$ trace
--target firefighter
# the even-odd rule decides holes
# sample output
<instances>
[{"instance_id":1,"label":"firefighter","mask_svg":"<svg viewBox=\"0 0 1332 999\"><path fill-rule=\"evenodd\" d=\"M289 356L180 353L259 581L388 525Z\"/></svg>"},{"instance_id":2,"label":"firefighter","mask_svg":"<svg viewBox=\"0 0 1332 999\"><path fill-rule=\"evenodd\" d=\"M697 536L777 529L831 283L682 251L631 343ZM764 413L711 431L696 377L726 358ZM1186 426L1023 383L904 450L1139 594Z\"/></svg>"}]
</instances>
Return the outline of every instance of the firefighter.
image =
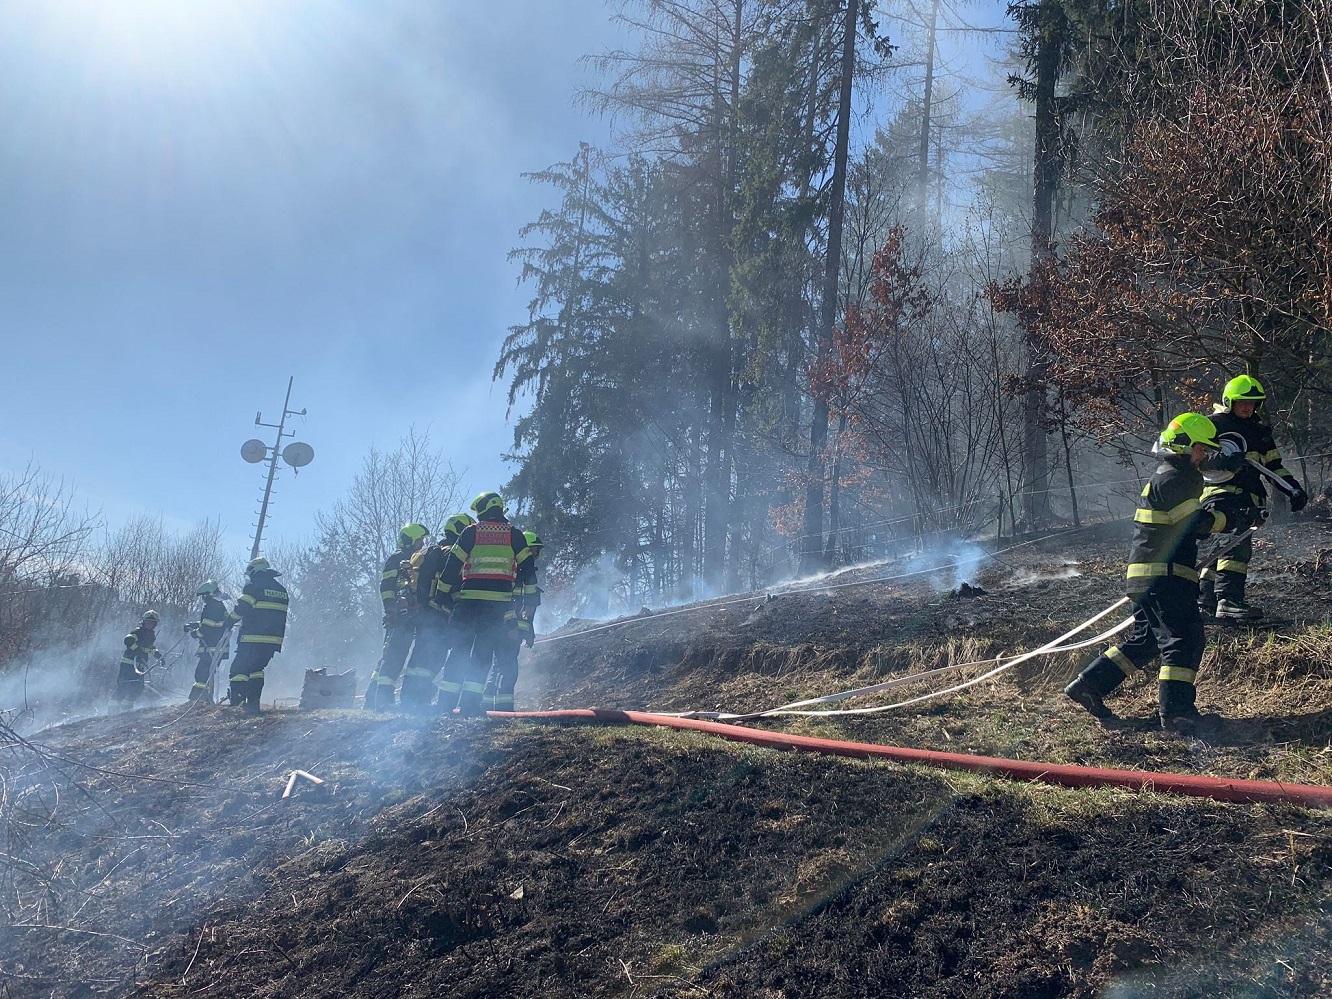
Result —
<instances>
[{"instance_id":1,"label":"firefighter","mask_svg":"<svg viewBox=\"0 0 1332 999\"><path fill-rule=\"evenodd\" d=\"M1102 700L1128 677L1159 656L1158 691L1161 728L1175 734L1188 735L1202 733L1216 718L1201 715L1196 708L1196 676L1204 649L1204 629L1198 607L1197 547L1199 538L1235 526L1221 509L1205 509L1199 501L1204 487L1200 467L1218 447L1215 425L1206 416L1187 412L1171 421L1152 450L1162 460L1145 486L1134 519L1134 533L1127 573L1127 594L1133 599L1134 619L1129 639L1102 652L1063 692L1101 721L1114 721L1115 714Z\"/></svg>"},{"instance_id":2,"label":"firefighter","mask_svg":"<svg viewBox=\"0 0 1332 999\"><path fill-rule=\"evenodd\" d=\"M1231 379L1223 389L1222 402L1214 405L1213 419L1222 448L1237 450L1246 460L1234 470L1204 471L1208 482L1201 501L1210 509L1222 511L1232 523L1231 538L1217 538L1218 547L1233 539L1235 521L1255 522L1266 509L1267 487L1262 474L1249 461L1258 463L1286 481L1291 512L1303 510L1308 497L1297 478L1284 468L1270 428L1258 415L1267 395L1261 382L1246 374ZM1247 571L1253 548L1250 536L1202 572L1199 602L1203 612L1218 619L1245 622L1260 619L1263 610L1246 602Z\"/></svg>"},{"instance_id":3,"label":"firefighter","mask_svg":"<svg viewBox=\"0 0 1332 999\"><path fill-rule=\"evenodd\" d=\"M188 697L189 701L204 699L211 702L211 685L213 672L217 665L229 659L229 637L228 608L219 596L220 588L214 580L206 580L197 586L196 593L202 600L200 620L185 624L185 632L198 640L197 654L194 682Z\"/></svg>"},{"instance_id":4,"label":"firefighter","mask_svg":"<svg viewBox=\"0 0 1332 999\"><path fill-rule=\"evenodd\" d=\"M145 689L145 677L152 665L162 661L163 655L156 647L156 628L160 621L159 613L150 609L144 613L139 624L124 637L125 650L119 662L119 671L115 698L122 710L132 708Z\"/></svg>"},{"instance_id":5,"label":"firefighter","mask_svg":"<svg viewBox=\"0 0 1332 999\"><path fill-rule=\"evenodd\" d=\"M364 707L369 710L389 710L395 706L395 687L411 650L417 628L417 618L408 581L412 556L420 551L429 532L427 528L417 522L409 522L401 526L398 538L398 549L388 556L382 572L380 592L384 613L383 623L385 635L381 659L371 677L365 694Z\"/></svg>"},{"instance_id":6,"label":"firefighter","mask_svg":"<svg viewBox=\"0 0 1332 999\"><path fill-rule=\"evenodd\" d=\"M246 564L246 585L228 616L229 623L239 626L230 680L230 702L232 706L243 706L247 714L260 714L260 694L264 685L266 667L274 655L281 650L285 634L289 602L288 591L277 578L281 574L272 569L266 557L258 557Z\"/></svg>"},{"instance_id":7,"label":"firefighter","mask_svg":"<svg viewBox=\"0 0 1332 999\"><path fill-rule=\"evenodd\" d=\"M524 536L532 556L519 567L513 597L517 615L513 627L507 631L487 680L482 702L490 709L501 711L513 711L519 653L522 645L534 646L534 617L540 602L541 589L537 583L536 564L543 544L534 531L525 531Z\"/></svg>"},{"instance_id":8,"label":"firefighter","mask_svg":"<svg viewBox=\"0 0 1332 999\"><path fill-rule=\"evenodd\" d=\"M457 633L451 624L451 603L438 592L439 575L461 531L475 522L467 513L452 515L445 522L441 536L437 543L413 556L413 561L419 560L415 573L415 601L420 611L415 643L403 675L401 697L403 705L418 711L426 709L435 695L437 684L433 682L438 673L442 678ZM461 682L453 690L449 711L455 705ZM449 700L446 693L441 700Z\"/></svg>"},{"instance_id":9,"label":"firefighter","mask_svg":"<svg viewBox=\"0 0 1332 999\"><path fill-rule=\"evenodd\" d=\"M509 630L516 627L517 614L514 603L514 587L531 554L524 534L507 520L502 499L496 492L483 492L470 504L478 522L466 527L451 550L440 573L437 591L453 601L453 619L462 634L454 655L465 655L458 710L462 716L481 715L486 680Z\"/></svg>"}]
</instances>

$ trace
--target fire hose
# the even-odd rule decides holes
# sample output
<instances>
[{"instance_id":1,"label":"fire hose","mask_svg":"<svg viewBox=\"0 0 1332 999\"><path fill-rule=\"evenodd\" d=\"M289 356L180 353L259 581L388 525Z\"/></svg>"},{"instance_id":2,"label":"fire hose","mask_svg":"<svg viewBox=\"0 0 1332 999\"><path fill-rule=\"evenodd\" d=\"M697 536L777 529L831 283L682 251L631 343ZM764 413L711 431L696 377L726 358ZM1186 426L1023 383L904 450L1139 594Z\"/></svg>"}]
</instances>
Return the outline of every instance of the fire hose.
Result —
<instances>
[{"instance_id":1,"label":"fire hose","mask_svg":"<svg viewBox=\"0 0 1332 999\"><path fill-rule=\"evenodd\" d=\"M879 759L952 770L991 774L1016 780L1070 787L1112 787L1198 797L1234 803L1288 803L1308 808L1332 808L1332 787L1265 781L1113 769L1023 761L824 739L768 732L717 722L648 713L602 709L574 709L557 711L517 712L487 712L493 718L559 721L572 720L655 726L703 732L729 740L779 750L801 750L860 759Z\"/></svg>"},{"instance_id":2,"label":"fire hose","mask_svg":"<svg viewBox=\"0 0 1332 999\"><path fill-rule=\"evenodd\" d=\"M1332 808L1332 787L1166 773L1132 771L1024 761L814 738L755 730L726 722L788 714L868 713L902 706L970 686L1036 656L1079 648L1099 642L1133 623L1131 617L1097 636L1068 645L1061 644L1130 601L1126 596L1049 643L1005 661L997 656L993 670L954 687L895 704L847 712L833 711L806 712L797 710L800 706L834 701L920 681L970 664L958 664L898 678L868 687L811 699L752 714L703 713L666 714L600 709L524 712L487 712L490 717L545 720L584 720L657 726L700 731L734 741L776 749L803 750L862 759L882 759L949 769L993 774L1017 780L1041 782L1068 787L1110 786L1139 791L1146 790L1238 803L1289 803L1311 808ZM1226 554L1258 529L1250 527L1209 557L1208 564Z\"/></svg>"}]
</instances>

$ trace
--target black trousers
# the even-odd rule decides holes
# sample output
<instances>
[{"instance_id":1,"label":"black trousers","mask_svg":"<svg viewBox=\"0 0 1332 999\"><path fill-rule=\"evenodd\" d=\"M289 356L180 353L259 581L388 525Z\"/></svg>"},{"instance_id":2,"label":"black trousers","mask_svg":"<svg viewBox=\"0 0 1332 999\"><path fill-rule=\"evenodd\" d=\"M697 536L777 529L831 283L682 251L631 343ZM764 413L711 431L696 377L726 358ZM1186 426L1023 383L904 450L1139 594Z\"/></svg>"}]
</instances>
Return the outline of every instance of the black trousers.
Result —
<instances>
[{"instance_id":1,"label":"black trousers","mask_svg":"<svg viewBox=\"0 0 1332 999\"><path fill-rule=\"evenodd\" d=\"M483 698L487 678L497 661L502 661L513 609L511 601L469 600L459 599L456 605L454 618L462 634L462 645L453 653L466 652L459 704L459 713L464 716L484 715Z\"/></svg>"},{"instance_id":2,"label":"black trousers","mask_svg":"<svg viewBox=\"0 0 1332 999\"><path fill-rule=\"evenodd\" d=\"M1213 599L1226 599L1233 602L1244 603L1249 563L1253 552L1252 534L1202 571L1201 597L1210 604ZM1219 510L1226 515L1227 523L1235 528L1212 536L1207 550L1200 555L1205 563L1214 552L1235 540L1236 536L1248 528L1238 526L1252 523L1255 506L1249 493L1237 494L1223 494L1205 504L1209 510Z\"/></svg>"},{"instance_id":3,"label":"black trousers","mask_svg":"<svg viewBox=\"0 0 1332 999\"><path fill-rule=\"evenodd\" d=\"M260 697L265 681L265 669L273 657L279 650L279 645L268 643L247 643L242 641L238 646L236 655L232 665L230 681L231 690L230 697L232 706L244 706L247 713L258 714L260 709Z\"/></svg>"},{"instance_id":4,"label":"black trousers","mask_svg":"<svg viewBox=\"0 0 1332 999\"><path fill-rule=\"evenodd\" d=\"M396 617L386 630L382 658L371 678L365 694L365 708L387 710L394 708L396 702L395 689L399 677L410 655L417 636L417 625L415 620L405 617Z\"/></svg>"},{"instance_id":5,"label":"black trousers","mask_svg":"<svg viewBox=\"0 0 1332 999\"><path fill-rule=\"evenodd\" d=\"M1155 659L1159 658L1158 683L1159 712L1164 716L1188 714L1196 710L1196 677L1205 647L1205 632L1198 608L1198 584L1181 577L1163 577L1136 601L1133 624L1126 640L1107 649L1083 670L1079 679L1103 696L1117 688L1127 677L1144 670Z\"/></svg>"}]
</instances>

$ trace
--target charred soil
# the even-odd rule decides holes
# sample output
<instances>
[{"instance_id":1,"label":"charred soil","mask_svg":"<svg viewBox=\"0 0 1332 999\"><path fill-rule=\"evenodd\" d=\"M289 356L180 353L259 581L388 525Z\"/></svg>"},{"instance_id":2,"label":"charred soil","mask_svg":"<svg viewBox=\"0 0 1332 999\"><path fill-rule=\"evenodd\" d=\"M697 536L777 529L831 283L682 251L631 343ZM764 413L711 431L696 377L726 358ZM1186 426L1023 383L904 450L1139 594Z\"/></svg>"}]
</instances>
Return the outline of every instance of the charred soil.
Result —
<instances>
[{"instance_id":1,"label":"charred soil","mask_svg":"<svg viewBox=\"0 0 1332 999\"><path fill-rule=\"evenodd\" d=\"M0 996L370 996L877 997L1322 996L1332 991L1332 812L1011 782L985 776L761 749L665 729L521 720L430 718L359 712L266 711L258 718L184 705L75 722L5 747L5 843L0 855ZM958 666L928 683L813 707L816 711L873 708L955 686L1063 633L1118 598L1125 543L1118 530L1074 532L994 553L963 591L949 575L899 561L615 623L572 622L527 653L517 691L520 709L601 708L751 712L945 666ZM907 706L860 714L790 714L748 723L766 730L1045 762L1332 785L1332 530L1307 521L1265 528L1254 555L1251 597L1280 620L1255 629L1211 627L1198 701L1227 720L1209 741L1166 736L1156 728L1154 681L1130 684L1111 701L1126 723L1103 729L1059 690L1097 648L1033 660L980 683Z\"/></svg>"}]
</instances>

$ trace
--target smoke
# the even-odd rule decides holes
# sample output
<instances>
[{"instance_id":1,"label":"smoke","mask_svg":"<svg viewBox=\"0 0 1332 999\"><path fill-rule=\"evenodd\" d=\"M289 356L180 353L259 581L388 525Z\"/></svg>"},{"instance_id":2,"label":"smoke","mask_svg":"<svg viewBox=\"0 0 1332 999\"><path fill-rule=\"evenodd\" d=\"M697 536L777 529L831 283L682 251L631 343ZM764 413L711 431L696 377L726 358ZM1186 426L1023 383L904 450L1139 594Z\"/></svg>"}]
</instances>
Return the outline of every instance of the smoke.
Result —
<instances>
[{"instance_id":1,"label":"smoke","mask_svg":"<svg viewBox=\"0 0 1332 999\"><path fill-rule=\"evenodd\" d=\"M538 624L538 631L549 630L571 620L605 620L637 614L646 609L661 610L751 591L730 590L696 577L682 583L672 594L654 597L645 593L642 581L625 572L614 556L608 553L576 576L571 586L543 595L542 620ZM915 553L903 557L870 560L788 580L766 588L770 592L786 592L875 580L925 581L937 594L956 590L964 581L973 583L989 555L980 545L957 538L936 540Z\"/></svg>"},{"instance_id":2,"label":"smoke","mask_svg":"<svg viewBox=\"0 0 1332 999\"><path fill-rule=\"evenodd\" d=\"M45 727L118 710L114 701L119 661L124 650L124 636L139 623L134 614L108 618L91 625L81 641L58 640L6 664L0 676L0 715L18 734L30 734ZM193 681L195 639L184 635L181 621L164 618L157 631L157 646L164 654L164 662L150 670L143 694L135 706L183 702Z\"/></svg>"}]
</instances>

